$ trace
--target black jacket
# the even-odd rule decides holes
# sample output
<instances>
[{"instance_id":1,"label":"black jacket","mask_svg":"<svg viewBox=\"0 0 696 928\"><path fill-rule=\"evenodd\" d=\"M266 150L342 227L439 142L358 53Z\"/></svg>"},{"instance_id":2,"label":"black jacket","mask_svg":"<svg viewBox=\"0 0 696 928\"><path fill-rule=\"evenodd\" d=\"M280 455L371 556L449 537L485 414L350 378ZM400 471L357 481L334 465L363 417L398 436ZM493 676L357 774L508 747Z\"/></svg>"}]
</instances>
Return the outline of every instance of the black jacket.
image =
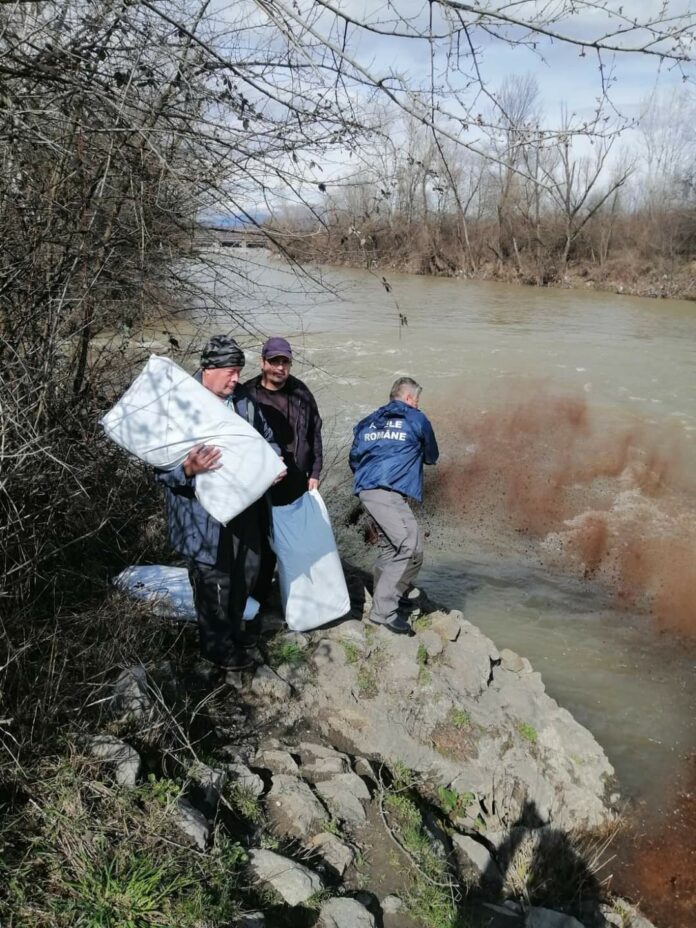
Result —
<instances>
[{"instance_id":1,"label":"black jacket","mask_svg":"<svg viewBox=\"0 0 696 928\"><path fill-rule=\"evenodd\" d=\"M323 461L322 434L322 422L316 402L309 388L300 380L290 375L282 392L288 398L287 421L290 427L289 441L282 441L285 436L279 435L274 423L277 413L275 409L264 404L264 391L259 389L261 382L261 374L244 383L244 389L254 402L259 406L274 432L277 442L280 446L284 457L289 453L297 466L308 478L320 478Z\"/></svg>"}]
</instances>

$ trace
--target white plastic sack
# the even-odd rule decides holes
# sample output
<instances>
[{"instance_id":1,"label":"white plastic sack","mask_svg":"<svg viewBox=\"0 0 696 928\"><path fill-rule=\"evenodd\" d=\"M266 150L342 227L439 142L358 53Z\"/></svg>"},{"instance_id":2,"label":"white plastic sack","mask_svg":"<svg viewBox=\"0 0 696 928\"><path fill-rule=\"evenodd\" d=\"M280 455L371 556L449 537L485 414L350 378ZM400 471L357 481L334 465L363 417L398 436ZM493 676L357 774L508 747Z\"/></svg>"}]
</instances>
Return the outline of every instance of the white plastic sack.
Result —
<instances>
[{"instance_id":1,"label":"white plastic sack","mask_svg":"<svg viewBox=\"0 0 696 928\"><path fill-rule=\"evenodd\" d=\"M187 569L160 565L142 565L126 567L113 581L116 587L136 599L149 601L155 614L195 622L197 617L188 573ZM252 597L248 597L243 618L248 621L253 619L259 611L259 603Z\"/></svg>"},{"instance_id":2,"label":"white plastic sack","mask_svg":"<svg viewBox=\"0 0 696 928\"><path fill-rule=\"evenodd\" d=\"M274 549L277 554L280 589L287 625L294 631L305 631L316 628L344 615L350 611L350 601L327 509L318 491L312 489L290 505L273 507Z\"/></svg>"},{"instance_id":3,"label":"white plastic sack","mask_svg":"<svg viewBox=\"0 0 696 928\"><path fill-rule=\"evenodd\" d=\"M251 425L169 358L152 355L143 370L116 405L100 421L108 437L149 465L166 470L181 464L191 450L198 444L213 445L221 450L221 467L217 470L197 475L195 480L196 496L208 513L224 525L262 496L286 466L265 440Z\"/></svg>"}]
</instances>

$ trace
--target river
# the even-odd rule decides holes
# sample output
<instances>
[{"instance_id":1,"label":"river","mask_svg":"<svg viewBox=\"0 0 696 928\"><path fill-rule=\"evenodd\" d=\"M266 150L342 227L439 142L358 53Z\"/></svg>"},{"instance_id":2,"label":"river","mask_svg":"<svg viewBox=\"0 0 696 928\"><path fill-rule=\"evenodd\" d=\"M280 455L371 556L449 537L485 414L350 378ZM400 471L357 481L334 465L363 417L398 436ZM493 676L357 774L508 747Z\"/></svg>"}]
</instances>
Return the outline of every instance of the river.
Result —
<instances>
[{"instance_id":1,"label":"river","mask_svg":"<svg viewBox=\"0 0 696 928\"><path fill-rule=\"evenodd\" d=\"M421 516L430 534L422 580L432 598L459 609L498 644L526 655L543 677L548 691L596 735L615 767L623 793L655 821L672 813L675 794L688 790L688 759L696 749L696 414L696 304L649 300L584 290L549 290L457 279L435 279L381 271L311 268L308 275L293 272L260 251L232 251L215 258L229 278L216 284L218 301L229 302L231 321L216 315L214 329L239 331L233 318L245 317L250 331L243 340L253 357L260 343L256 331L288 336L296 353L294 372L312 387L324 415L330 464L323 489L330 501L349 489L346 453L354 421L386 400L390 384L400 374L410 374L424 386L421 408L431 417L442 446L441 464L426 473L428 494ZM356 531L340 530L350 554L368 566L373 556Z\"/></svg>"}]
</instances>

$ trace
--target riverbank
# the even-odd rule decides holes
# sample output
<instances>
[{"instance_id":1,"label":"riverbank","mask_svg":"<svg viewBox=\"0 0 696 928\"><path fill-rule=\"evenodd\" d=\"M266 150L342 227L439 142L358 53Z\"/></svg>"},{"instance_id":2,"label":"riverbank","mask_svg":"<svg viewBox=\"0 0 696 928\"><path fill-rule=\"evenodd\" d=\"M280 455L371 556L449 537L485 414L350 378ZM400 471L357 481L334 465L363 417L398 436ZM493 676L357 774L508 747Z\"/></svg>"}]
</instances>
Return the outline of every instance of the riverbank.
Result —
<instances>
[{"instance_id":1,"label":"riverbank","mask_svg":"<svg viewBox=\"0 0 696 928\"><path fill-rule=\"evenodd\" d=\"M369 237L356 243L350 236L291 236L283 239L285 253L298 262L367 269L383 275L393 271L418 275L501 282L536 287L591 290L657 299L671 299L696 300L696 262L679 258L667 260L659 257L645 259L633 252L616 255L599 263L586 258L571 260L563 267L550 258L541 264L524 259L517 261L482 257L471 263L461 250L429 242L412 249L401 247L397 239L384 236Z\"/></svg>"},{"instance_id":2,"label":"riverbank","mask_svg":"<svg viewBox=\"0 0 696 928\"><path fill-rule=\"evenodd\" d=\"M70 674L54 678L46 716L60 704L62 726L35 747L33 765L5 778L3 839L7 894L0 905L4 919L18 926L68 926L97 912L104 928L130 920L137 925L217 926L442 928L476 925L646 928L631 905L612 896L600 858L617 829L616 800L610 764L591 735L545 694L541 679L522 656L502 651L462 617L425 600L414 639L403 639L368 624L369 586L365 574L348 569L353 609L347 619L309 634L287 633L279 612L271 613L255 673L218 676L197 661L195 625L169 623L119 595L110 596L98 613L64 624L52 643L56 666L71 664ZM19 714L11 730L21 735Z\"/></svg>"}]
</instances>

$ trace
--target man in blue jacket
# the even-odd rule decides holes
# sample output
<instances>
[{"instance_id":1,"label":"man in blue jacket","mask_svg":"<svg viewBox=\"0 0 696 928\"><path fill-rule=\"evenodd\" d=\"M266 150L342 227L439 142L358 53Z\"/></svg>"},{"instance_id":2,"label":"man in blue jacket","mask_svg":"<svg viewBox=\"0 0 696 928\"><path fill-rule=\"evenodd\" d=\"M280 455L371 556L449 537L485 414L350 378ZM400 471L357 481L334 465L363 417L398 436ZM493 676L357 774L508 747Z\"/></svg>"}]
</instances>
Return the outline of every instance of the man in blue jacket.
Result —
<instances>
[{"instance_id":1,"label":"man in blue jacket","mask_svg":"<svg viewBox=\"0 0 696 928\"><path fill-rule=\"evenodd\" d=\"M392 387L389 402L360 421L355 427L349 462L354 475L354 491L380 531L380 552L374 568L374 585L371 621L385 626L395 633L409 634L411 630L408 620L399 610L407 606L409 594L423 561L423 546L421 533L407 499L422 500L423 464L435 464L440 454L430 421L418 408L422 387L410 377L398 378Z\"/></svg>"},{"instance_id":2,"label":"man in blue jacket","mask_svg":"<svg viewBox=\"0 0 696 928\"><path fill-rule=\"evenodd\" d=\"M155 478L165 486L170 544L187 562L197 613L201 654L204 659L227 670L242 670L253 664L248 648L257 642L246 632L250 624L242 621L247 598L257 581L262 547L262 533L269 522L264 511L268 504L267 499L262 498L225 525L211 517L195 498L196 475L220 468L221 451L213 446L200 445L193 449L179 466L169 471L158 471ZM234 339L224 335L212 336L203 349L199 370L194 377L254 427L280 453L272 432L260 411L238 384L245 361L244 353Z\"/></svg>"}]
</instances>

